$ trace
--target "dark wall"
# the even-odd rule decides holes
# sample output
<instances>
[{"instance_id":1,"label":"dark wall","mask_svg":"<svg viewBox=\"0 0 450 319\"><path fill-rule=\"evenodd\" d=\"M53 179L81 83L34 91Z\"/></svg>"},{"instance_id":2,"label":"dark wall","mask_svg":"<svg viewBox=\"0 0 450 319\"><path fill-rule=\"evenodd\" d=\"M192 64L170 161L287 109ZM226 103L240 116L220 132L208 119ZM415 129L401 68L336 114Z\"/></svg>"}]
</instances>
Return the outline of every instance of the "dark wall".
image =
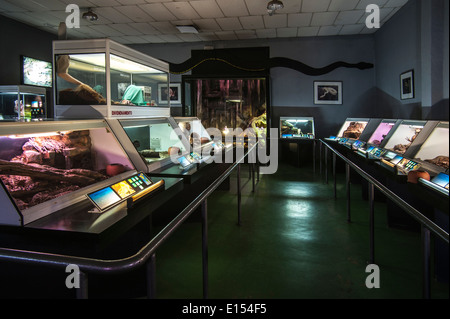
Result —
<instances>
[{"instance_id":1,"label":"dark wall","mask_svg":"<svg viewBox=\"0 0 450 319\"><path fill-rule=\"evenodd\" d=\"M16 21L0 15L0 42L2 47L0 51L0 85L16 85L21 84L21 63L20 59L21 55L27 56L46 61L52 61L52 41L57 39L57 36ZM47 88L47 100L48 114L53 115L53 105L52 90Z\"/></svg>"}]
</instances>

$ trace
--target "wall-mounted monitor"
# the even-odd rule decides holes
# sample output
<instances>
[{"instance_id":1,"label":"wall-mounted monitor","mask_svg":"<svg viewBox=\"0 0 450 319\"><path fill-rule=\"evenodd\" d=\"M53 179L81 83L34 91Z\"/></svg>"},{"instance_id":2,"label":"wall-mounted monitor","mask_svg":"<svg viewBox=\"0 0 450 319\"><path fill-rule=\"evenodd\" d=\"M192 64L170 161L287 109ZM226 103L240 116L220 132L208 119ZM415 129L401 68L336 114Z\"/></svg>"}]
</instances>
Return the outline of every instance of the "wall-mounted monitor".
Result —
<instances>
[{"instance_id":1,"label":"wall-mounted monitor","mask_svg":"<svg viewBox=\"0 0 450 319\"><path fill-rule=\"evenodd\" d=\"M21 56L21 70L22 84L27 85L39 86L44 87L52 87L52 64L53 63L25 56Z\"/></svg>"}]
</instances>

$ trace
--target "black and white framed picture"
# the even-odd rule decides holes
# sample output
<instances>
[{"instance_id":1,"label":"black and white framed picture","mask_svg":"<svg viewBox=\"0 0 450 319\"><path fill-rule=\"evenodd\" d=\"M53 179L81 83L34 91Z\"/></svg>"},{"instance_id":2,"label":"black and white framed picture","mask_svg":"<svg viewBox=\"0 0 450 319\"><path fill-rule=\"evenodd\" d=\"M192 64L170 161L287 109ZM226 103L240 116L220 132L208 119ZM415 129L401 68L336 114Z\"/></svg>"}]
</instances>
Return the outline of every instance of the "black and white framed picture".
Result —
<instances>
[{"instance_id":1,"label":"black and white framed picture","mask_svg":"<svg viewBox=\"0 0 450 319\"><path fill-rule=\"evenodd\" d=\"M405 72L400 75L401 96L401 100L408 99L413 99L415 95L414 92L414 70L410 70Z\"/></svg>"},{"instance_id":2,"label":"black and white framed picture","mask_svg":"<svg viewBox=\"0 0 450 319\"><path fill-rule=\"evenodd\" d=\"M314 81L314 104L342 104L342 81L332 81L334 82L328 81L329 82L321 81Z\"/></svg>"},{"instance_id":3,"label":"black and white framed picture","mask_svg":"<svg viewBox=\"0 0 450 319\"><path fill-rule=\"evenodd\" d=\"M170 87L168 89L167 84L161 83L159 84L158 85L158 103L161 104L167 104L169 99L171 104L181 104L181 83L170 83Z\"/></svg>"}]
</instances>

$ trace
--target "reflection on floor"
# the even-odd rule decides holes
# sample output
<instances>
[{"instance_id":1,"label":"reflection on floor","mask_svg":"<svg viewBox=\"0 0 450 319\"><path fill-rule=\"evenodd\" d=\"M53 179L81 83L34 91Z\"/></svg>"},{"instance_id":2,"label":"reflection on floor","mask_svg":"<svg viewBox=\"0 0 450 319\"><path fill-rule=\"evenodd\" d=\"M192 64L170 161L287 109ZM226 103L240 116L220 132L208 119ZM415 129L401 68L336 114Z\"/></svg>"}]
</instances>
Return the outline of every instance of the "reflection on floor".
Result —
<instances>
[{"instance_id":1,"label":"reflection on floor","mask_svg":"<svg viewBox=\"0 0 450 319\"><path fill-rule=\"evenodd\" d=\"M281 162L277 174L261 176L255 192L251 192L251 181L246 181L245 166L243 172L242 225L237 227L236 178L231 179L232 191L217 191L208 199L209 237L209 298L216 298L321 299L422 298L422 270L420 233L387 227L385 204L380 202L375 203L375 259L380 268L380 289L368 289L365 284L367 276L366 268L369 257L369 237L368 202L362 199L360 185L352 185L352 223L347 223L345 192L342 173L338 175L338 199L334 200L332 181L327 185L318 172L313 173L311 167L297 168ZM201 226L199 222L185 223L157 252L157 298L202 298ZM432 298L449 298L448 285L432 280Z\"/></svg>"}]
</instances>

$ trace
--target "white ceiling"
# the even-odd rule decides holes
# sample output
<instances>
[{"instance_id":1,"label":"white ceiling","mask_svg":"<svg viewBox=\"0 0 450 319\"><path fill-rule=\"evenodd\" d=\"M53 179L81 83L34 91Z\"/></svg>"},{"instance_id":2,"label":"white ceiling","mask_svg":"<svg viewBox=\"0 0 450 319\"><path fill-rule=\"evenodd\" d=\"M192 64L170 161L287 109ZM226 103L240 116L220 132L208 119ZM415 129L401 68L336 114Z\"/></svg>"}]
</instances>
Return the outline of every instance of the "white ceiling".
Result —
<instances>
[{"instance_id":1,"label":"white ceiling","mask_svg":"<svg viewBox=\"0 0 450 319\"><path fill-rule=\"evenodd\" d=\"M90 22L82 19L80 29L67 29L68 39L89 38L101 38L108 37L123 44L148 43L164 43L253 39L364 34L373 33L377 29L368 29L365 25L367 4L375 4L380 7L381 25L396 13L399 8L406 4L408 0L283 0L284 8L269 16L266 7L269 0L0 0L0 14L56 34L60 22L65 21L68 15L65 11L68 4L78 4L83 14L90 7L99 17L98 21ZM199 30L199 34L181 34L175 25L195 25Z\"/></svg>"}]
</instances>

